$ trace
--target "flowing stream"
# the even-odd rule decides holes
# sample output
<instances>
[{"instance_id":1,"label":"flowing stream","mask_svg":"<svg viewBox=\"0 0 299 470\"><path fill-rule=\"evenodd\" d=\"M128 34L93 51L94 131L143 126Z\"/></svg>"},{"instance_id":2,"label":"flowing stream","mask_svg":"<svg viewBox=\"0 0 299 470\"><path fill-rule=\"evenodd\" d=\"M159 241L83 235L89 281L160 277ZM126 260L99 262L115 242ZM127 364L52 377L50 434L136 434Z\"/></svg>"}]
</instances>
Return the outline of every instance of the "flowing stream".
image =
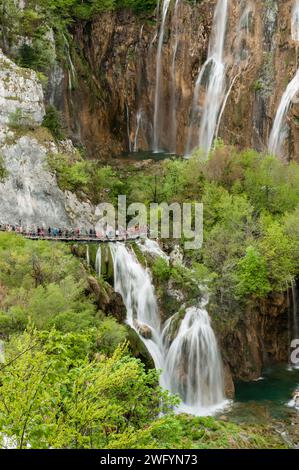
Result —
<instances>
[{"instance_id":1,"label":"flowing stream","mask_svg":"<svg viewBox=\"0 0 299 470\"><path fill-rule=\"evenodd\" d=\"M162 325L158 310L154 287L149 273L137 260L133 252L121 243L110 244L114 270L114 285L115 291L121 294L127 310L127 322L139 335L151 355L158 370L162 370L160 385L173 393L179 394L183 402L178 411L186 411L198 415L210 414L223 406L224 402L222 363L217 343L206 308L205 303L188 309L176 332L172 331L178 322L177 314ZM152 241L143 249L158 254L160 249L158 245Z\"/></svg>"},{"instance_id":2,"label":"flowing stream","mask_svg":"<svg viewBox=\"0 0 299 470\"><path fill-rule=\"evenodd\" d=\"M207 60L199 72L194 91L192 110L186 153L188 156L195 148L199 147L207 156L212 146L216 128L218 116L224 96L225 90L225 69L224 50L228 11L228 0L218 0L215 10ZM194 140L194 126L196 126L198 121L197 116L201 114L199 128L197 134L197 138ZM199 104L202 86L205 88L205 94L203 104Z\"/></svg>"}]
</instances>

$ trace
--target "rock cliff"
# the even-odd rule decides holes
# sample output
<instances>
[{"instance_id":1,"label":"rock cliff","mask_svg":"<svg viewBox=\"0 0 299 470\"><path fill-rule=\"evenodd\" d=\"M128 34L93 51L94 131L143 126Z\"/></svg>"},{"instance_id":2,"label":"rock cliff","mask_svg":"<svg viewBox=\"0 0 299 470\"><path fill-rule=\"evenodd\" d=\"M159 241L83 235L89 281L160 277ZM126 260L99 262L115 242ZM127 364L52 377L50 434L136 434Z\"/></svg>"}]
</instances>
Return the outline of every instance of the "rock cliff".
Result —
<instances>
[{"instance_id":1,"label":"rock cliff","mask_svg":"<svg viewBox=\"0 0 299 470\"><path fill-rule=\"evenodd\" d=\"M161 20L161 16L137 16L128 11L105 12L91 21L76 23L73 28L73 50L74 69L65 71L63 80L60 73L53 73L51 88L52 99L63 96L64 100L56 99L56 105L63 108L73 138L84 142L93 156L97 158L108 158L123 151L143 149L148 150L153 148L153 127L157 70L157 57ZM298 68L298 42L292 38L291 32L293 0L230 0L224 50L226 71L225 98L216 134L228 144L234 144L242 148L252 147L262 151L267 149L270 131L283 93ZM212 26L215 1L204 0L195 4L181 0L171 4L166 20L161 53L160 87L158 108L161 149L184 154L190 125L192 103L196 79L206 59ZM284 157L291 158L299 159L298 135L298 104L295 96L287 117L288 136Z\"/></svg>"},{"instance_id":2,"label":"rock cliff","mask_svg":"<svg viewBox=\"0 0 299 470\"><path fill-rule=\"evenodd\" d=\"M4 175L0 184L0 223L18 224L20 220L23 225L46 225L61 227L79 225L80 227L85 226L92 222L94 210L88 202L79 201L75 195L69 192L64 192L59 189L55 174L51 172L47 162L48 153L69 152L75 152L71 142L56 143L48 132L41 125L45 114L43 90L36 74L31 70L18 67L0 51L0 145L1 165L4 171Z\"/></svg>"}]
</instances>

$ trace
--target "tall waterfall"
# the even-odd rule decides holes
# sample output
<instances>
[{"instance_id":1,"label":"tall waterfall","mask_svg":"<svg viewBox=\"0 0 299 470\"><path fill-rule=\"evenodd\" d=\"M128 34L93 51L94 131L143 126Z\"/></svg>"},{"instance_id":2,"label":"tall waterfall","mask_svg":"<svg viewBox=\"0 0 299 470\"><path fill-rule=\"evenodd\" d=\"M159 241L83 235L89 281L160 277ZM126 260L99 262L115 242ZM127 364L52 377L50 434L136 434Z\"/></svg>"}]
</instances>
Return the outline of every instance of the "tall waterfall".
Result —
<instances>
[{"instance_id":1,"label":"tall waterfall","mask_svg":"<svg viewBox=\"0 0 299 470\"><path fill-rule=\"evenodd\" d=\"M160 108L160 103L162 87L161 73L162 63L162 52L166 20L168 11L169 10L170 0L163 0L162 7L162 18L159 33L157 52L156 67L156 76L155 95L154 108L153 131L153 152L159 152L160 136L160 124L159 120Z\"/></svg>"},{"instance_id":2,"label":"tall waterfall","mask_svg":"<svg viewBox=\"0 0 299 470\"><path fill-rule=\"evenodd\" d=\"M292 101L299 91L299 68L294 77L288 85L282 97L279 105L271 132L268 146L270 153L279 157L283 157L283 146L288 136L289 127L286 121L288 111L289 111ZM299 0L295 0L292 12L291 29L292 39L299 42Z\"/></svg>"},{"instance_id":3,"label":"tall waterfall","mask_svg":"<svg viewBox=\"0 0 299 470\"><path fill-rule=\"evenodd\" d=\"M269 150L271 154L279 156L283 156L283 146L286 139L288 135L288 126L286 120L287 114L290 108L292 101L298 92L299 90L299 68L296 74L287 87L282 97L278 108L269 140Z\"/></svg>"},{"instance_id":4,"label":"tall waterfall","mask_svg":"<svg viewBox=\"0 0 299 470\"><path fill-rule=\"evenodd\" d=\"M195 86L191 115L191 120L186 151L187 156L191 153L193 149L198 147L202 149L207 156L212 146L217 123L218 114L224 97L225 89L225 69L224 54L225 36L227 24L228 10L228 0L218 0L215 10L207 60L200 71ZM203 104L199 104L201 91L202 87L206 88ZM194 138L194 127L197 127L198 131L197 138ZM199 128L197 123L199 114L201 116Z\"/></svg>"},{"instance_id":5,"label":"tall waterfall","mask_svg":"<svg viewBox=\"0 0 299 470\"><path fill-rule=\"evenodd\" d=\"M180 325L174 340L169 340L169 335L177 319L177 315L167 321L164 327L159 316L155 292L149 272L139 264L133 253L121 243L110 244L114 268L114 289L121 294L127 310L127 322L139 335L146 346L154 361L156 368L163 371L160 378L160 385L173 393L179 393L183 403L179 409L198 415L208 414L223 406L224 400L222 366L221 360L216 339L210 323L210 319L204 305L187 309L186 314ZM148 247L151 252L159 253L159 247L154 248L152 241Z\"/></svg>"},{"instance_id":6,"label":"tall waterfall","mask_svg":"<svg viewBox=\"0 0 299 470\"><path fill-rule=\"evenodd\" d=\"M299 0L295 0L293 7L292 13L291 26L292 39L295 41L299 41Z\"/></svg>"},{"instance_id":7,"label":"tall waterfall","mask_svg":"<svg viewBox=\"0 0 299 470\"><path fill-rule=\"evenodd\" d=\"M176 0L175 3L173 17L172 21L174 26L173 27L173 34L174 38L172 50L171 74L170 87L170 114L171 112L170 120L170 137L169 148L172 153L176 154L177 125L177 98L176 75L176 63L178 48L179 41L178 18L179 8L181 0Z\"/></svg>"}]
</instances>

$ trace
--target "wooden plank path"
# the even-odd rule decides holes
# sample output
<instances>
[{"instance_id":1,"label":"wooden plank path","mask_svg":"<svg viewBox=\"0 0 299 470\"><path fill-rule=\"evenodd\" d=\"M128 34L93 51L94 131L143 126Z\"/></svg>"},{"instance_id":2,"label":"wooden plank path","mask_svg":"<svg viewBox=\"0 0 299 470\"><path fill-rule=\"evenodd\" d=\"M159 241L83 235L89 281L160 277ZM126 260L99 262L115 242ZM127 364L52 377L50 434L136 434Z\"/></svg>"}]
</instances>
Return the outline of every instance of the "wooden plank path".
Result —
<instances>
[{"instance_id":1,"label":"wooden plank path","mask_svg":"<svg viewBox=\"0 0 299 470\"><path fill-rule=\"evenodd\" d=\"M119 242L124 243L133 242L142 238L147 236L139 234L134 236L126 237L107 238L87 237L81 236L83 237L76 237L71 236L69 237L61 236L63 237L55 236L42 236L26 234L16 233L22 236L27 239L35 241L39 241L39 240L59 242L70 243L94 243L98 244L105 243L115 243ZM16 232L11 232L14 233Z\"/></svg>"}]
</instances>

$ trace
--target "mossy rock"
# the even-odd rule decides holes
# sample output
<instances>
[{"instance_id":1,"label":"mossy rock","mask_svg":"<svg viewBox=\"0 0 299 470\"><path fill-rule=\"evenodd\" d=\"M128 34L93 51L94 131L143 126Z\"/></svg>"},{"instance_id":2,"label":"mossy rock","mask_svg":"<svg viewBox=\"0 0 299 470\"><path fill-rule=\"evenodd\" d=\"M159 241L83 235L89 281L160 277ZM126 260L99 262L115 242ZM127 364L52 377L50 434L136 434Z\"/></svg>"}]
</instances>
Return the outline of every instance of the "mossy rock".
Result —
<instances>
[{"instance_id":1,"label":"mossy rock","mask_svg":"<svg viewBox=\"0 0 299 470\"><path fill-rule=\"evenodd\" d=\"M146 369L154 369L155 365L153 360L149 352L144 344L135 331L131 327L127 325L128 335L129 347L131 351L134 356L135 357L141 360L145 365Z\"/></svg>"}]
</instances>

